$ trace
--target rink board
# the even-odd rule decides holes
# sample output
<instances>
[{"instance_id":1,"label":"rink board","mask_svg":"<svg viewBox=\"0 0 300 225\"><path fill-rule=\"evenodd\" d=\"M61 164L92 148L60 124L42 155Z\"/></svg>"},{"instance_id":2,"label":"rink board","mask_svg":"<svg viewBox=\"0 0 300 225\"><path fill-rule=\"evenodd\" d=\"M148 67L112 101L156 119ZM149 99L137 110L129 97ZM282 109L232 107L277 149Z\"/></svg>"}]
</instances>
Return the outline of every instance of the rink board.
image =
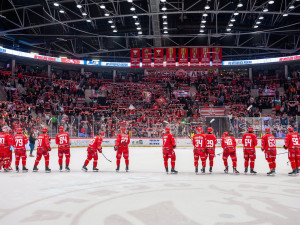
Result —
<instances>
[{"instance_id":1,"label":"rink board","mask_svg":"<svg viewBox=\"0 0 300 225\"><path fill-rule=\"evenodd\" d=\"M134 147L134 146L147 147L158 147L162 146L162 139L160 138L155 139L149 138L132 138L129 146ZM71 141L71 146L74 147L74 146L79 147L86 147L92 139L88 138L72 138ZM176 139L177 147L192 147L192 144L191 139L182 138L178 138ZM102 143L102 146L107 147L111 147L115 145L115 143L116 139L112 138L105 138ZM277 147L283 147L284 143L284 139L276 139L276 143ZM236 139L238 147L242 147L242 139ZM216 146L219 147L221 146L221 139L218 139ZM51 147L57 147L57 145L53 142L55 141L51 141ZM258 143L257 147L261 147L261 139L258 139Z\"/></svg>"}]
</instances>

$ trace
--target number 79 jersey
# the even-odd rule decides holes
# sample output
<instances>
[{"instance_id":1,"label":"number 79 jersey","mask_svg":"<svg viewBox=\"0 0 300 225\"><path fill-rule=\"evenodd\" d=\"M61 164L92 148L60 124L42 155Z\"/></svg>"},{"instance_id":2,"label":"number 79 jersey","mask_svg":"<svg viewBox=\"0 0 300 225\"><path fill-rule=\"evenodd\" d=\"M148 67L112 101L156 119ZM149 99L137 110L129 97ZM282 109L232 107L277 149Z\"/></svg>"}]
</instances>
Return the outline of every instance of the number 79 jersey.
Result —
<instances>
[{"instance_id":1,"label":"number 79 jersey","mask_svg":"<svg viewBox=\"0 0 300 225\"><path fill-rule=\"evenodd\" d=\"M13 138L13 145L15 149L25 149L25 145L29 142L28 141L27 137L23 134L16 134Z\"/></svg>"},{"instance_id":2,"label":"number 79 jersey","mask_svg":"<svg viewBox=\"0 0 300 225\"><path fill-rule=\"evenodd\" d=\"M55 141L58 146L69 146L70 138L69 139L69 134L66 132L60 132L62 133L58 133L56 136L56 137Z\"/></svg>"},{"instance_id":3,"label":"number 79 jersey","mask_svg":"<svg viewBox=\"0 0 300 225\"><path fill-rule=\"evenodd\" d=\"M276 151L276 141L275 137L271 134L266 134L263 136L261 141L262 141L261 145L263 150L273 150L275 149Z\"/></svg>"}]
</instances>

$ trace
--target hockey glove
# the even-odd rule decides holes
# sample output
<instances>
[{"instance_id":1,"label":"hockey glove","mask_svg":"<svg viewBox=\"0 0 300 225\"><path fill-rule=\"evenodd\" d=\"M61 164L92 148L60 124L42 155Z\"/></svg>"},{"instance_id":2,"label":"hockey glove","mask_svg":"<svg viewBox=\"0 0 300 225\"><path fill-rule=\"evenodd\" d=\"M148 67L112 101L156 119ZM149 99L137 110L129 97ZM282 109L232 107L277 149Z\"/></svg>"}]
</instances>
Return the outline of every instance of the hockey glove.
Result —
<instances>
[{"instance_id":1,"label":"hockey glove","mask_svg":"<svg viewBox=\"0 0 300 225\"><path fill-rule=\"evenodd\" d=\"M117 151L118 149L118 147L116 146L114 146L114 150Z\"/></svg>"}]
</instances>

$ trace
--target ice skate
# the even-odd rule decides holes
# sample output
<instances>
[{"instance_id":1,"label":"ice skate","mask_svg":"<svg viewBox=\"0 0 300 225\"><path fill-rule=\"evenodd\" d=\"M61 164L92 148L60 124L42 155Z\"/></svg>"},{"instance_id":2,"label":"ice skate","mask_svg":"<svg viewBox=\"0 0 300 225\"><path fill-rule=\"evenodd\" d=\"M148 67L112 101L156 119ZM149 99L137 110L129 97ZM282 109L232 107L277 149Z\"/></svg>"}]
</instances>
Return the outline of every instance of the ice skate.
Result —
<instances>
[{"instance_id":1,"label":"ice skate","mask_svg":"<svg viewBox=\"0 0 300 225\"><path fill-rule=\"evenodd\" d=\"M239 170L238 172L237 170L234 166L233 168L233 173L235 174L239 174Z\"/></svg>"},{"instance_id":2,"label":"ice skate","mask_svg":"<svg viewBox=\"0 0 300 225\"><path fill-rule=\"evenodd\" d=\"M86 165L83 165L82 170L82 171L87 172L88 170L86 167Z\"/></svg>"},{"instance_id":3,"label":"ice skate","mask_svg":"<svg viewBox=\"0 0 300 225\"><path fill-rule=\"evenodd\" d=\"M129 165L126 165L126 172L129 172Z\"/></svg>"},{"instance_id":4,"label":"ice skate","mask_svg":"<svg viewBox=\"0 0 300 225\"><path fill-rule=\"evenodd\" d=\"M48 173L52 172L51 171L51 170L47 165L45 168L45 172Z\"/></svg>"},{"instance_id":5,"label":"ice skate","mask_svg":"<svg viewBox=\"0 0 300 225\"><path fill-rule=\"evenodd\" d=\"M171 174L177 174L179 172L177 171L173 168L171 168Z\"/></svg>"},{"instance_id":6,"label":"ice skate","mask_svg":"<svg viewBox=\"0 0 300 225\"><path fill-rule=\"evenodd\" d=\"M297 170L295 169L291 172L287 174L291 176L296 176L297 174Z\"/></svg>"},{"instance_id":7,"label":"ice skate","mask_svg":"<svg viewBox=\"0 0 300 225\"><path fill-rule=\"evenodd\" d=\"M119 171L120 166L118 165L116 169L116 172L120 172Z\"/></svg>"},{"instance_id":8,"label":"ice skate","mask_svg":"<svg viewBox=\"0 0 300 225\"><path fill-rule=\"evenodd\" d=\"M275 170L271 170L271 171L267 173L267 176L274 176L275 174Z\"/></svg>"},{"instance_id":9,"label":"ice skate","mask_svg":"<svg viewBox=\"0 0 300 225\"><path fill-rule=\"evenodd\" d=\"M93 167L93 172L98 172L100 170L96 167Z\"/></svg>"},{"instance_id":10,"label":"ice skate","mask_svg":"<svg viewBox=\"0 0 300 225\"><path fill-rule=\"evenodd\" d=\"M205 173L205 167L202 167L201 172L204 173Z\"/></svg>"},{"instance_id":11,"label":"ice skate","mask_svg":"<svg viewBox=\"0 0 300 225\"><path fill-rule=\"evenodd\" d=\"M198 167L195 167L195 173L198 174Z\"/></svg>"},{"instance_id":12,"label":"ice skate","mask_svg":"<svg viewBox=\"0 0 300 225\"><path fill-rule=\"evenodd\" d=\"M38 170L37 166L34 165L33 170L33 172L37 172Z\"/></svg>"},{"instance_id":13,"label":"ice skate","mask_svg":"<svg viewBox=\"0 0 300 225\"><path fill-rule=\"evenodd\" d=\"M250 168L250 174L254 174L253 175L257 174L256 170L255 172L253 168Z\"/></svg>"},{"instance_id":14,"label":"ice skate","mask_svg":"<svg viewBox=\"0 0 300 225\"><path fill-rule=\"evenodd\" d=\"M228 166L226 166L224 171L227 175L228 173Z\"/></svg>"},{"instance_id":15,"label":"ice skate","mask_svg":"<svg viewBox=\"0 0 300 225\"><path fill-rule=\"evenodd\" d=\"M27 170L26 166L23 166L22 171L24 172L28 172L28 168Z\"/></svg>"},{"instance_id":16,"label":"ice skate","mask_svg":"<svg viewBox=\"0 0 300 225\"><path fill-rule=\"evenodd\" d=\"M209 172L212 173L212 167L210 167Z\"/></svg>"},{"instance_id":17,"label":"ice skate","mask_svg":"<svg viewBox=\"0 0 300 225\"><path fill-rule=\"evenodd\" d=\"M61 164L60 167L59 171L62 172L63 170L63 166Z\"/></svg>"},{"instance_id":18,"label":"ice skate","mask_svg":"<svg viewBox=\"0 0 300 225\"><path fill-rule=\"evenodd\" d=\"M70 169L68 165L65 166L65 171L68 172L70 172Z\"/></svg>"},{"instance_id":19,"label":"ice skate","mask_svg":"<svg viewBox=\"0 0 300 225\"><path fill-rule=\"evenodd\" d=\"M248 167L245 167L244 173L247 174L248 172Z\"/></svg>"},{"instance_id":20,"label":"ice skate","mask_svg":"<svg viewBox=\"0 0 300 225\"><path fill-rule=\"evenodd\" d=\"M168 167L165 167L166 172L168 175L169 172Z\"/></svg>"},{"instance_id":21,"label":"ice skate","mask_svg":"<svg viewBox=\"0 0 300 225\"><path fill-rule=\"evenodd\" d=\"M17 165L16 167L16 171L18 174L19 170L19 167Z\"/></svg>"}]
</instances>

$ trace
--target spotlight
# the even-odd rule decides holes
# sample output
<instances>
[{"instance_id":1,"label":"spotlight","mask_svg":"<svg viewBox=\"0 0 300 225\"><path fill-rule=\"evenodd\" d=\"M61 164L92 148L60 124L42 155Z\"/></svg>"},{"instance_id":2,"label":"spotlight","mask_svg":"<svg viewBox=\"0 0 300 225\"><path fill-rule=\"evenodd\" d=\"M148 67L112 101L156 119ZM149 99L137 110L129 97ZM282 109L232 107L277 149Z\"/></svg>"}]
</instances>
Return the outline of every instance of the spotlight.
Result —
<instances>
[{"instance_id":1,"label":"spotlight","mask_svg":"<svg viewBox=\"0 0 300 225\"><path fill-rule=\"evenodd\" d=\"M202 28L205 28L205 25L203 24L202 23L200 27Z\"/></svg>"},{"instance_id":2,"label":"spotlight","mask_svg":"<svg viewBox=\"0 0 300 225\"><path fill-rule=\"evenodd\" d=\"M108 20L108 23L111 23L109 24L113 23L113 20L109 19L111 20Z\"/></svg>"},{"instance_id":3,"label":"spotlight","mask_svg":"<svg viewBox=\"0 0 300 225\"><path fill-rule=\"evenodd\" d=\"M104 14L107 18L110 14L106 12L106 13Z\"/></svg>"},{"instance_id":4,"label":"spotlight","mask_svg":"<svg viewBox=\"0 0 300 225\"><path fill-rule=\"evenodd\" d=\"M233 18L229 21L234 22L236 21L235 18Z\"/></svg>"},{"instance_id":5,"label":"spotlight","mask_svg":"<svg viewBox=\"0 0 300 225\"><path fill-rule=\"evenodd\" d=\"M115 28L116 26L115 25L111 25L111 28Z\"/></svg>"},{"instance_id":6,"label":"spotlight","mask_svg":"<svg viewBox=\"0 0 300 225\"><path fill-rule=\"evenodd\" d=\"M259 17L260 21L261 20L265 18L262 16Z\"/></svg>"},{"instance_id":7,"label":"spotlight","mask_svg":"<svg viewBox=\"0 0 300 225\"><path fill-rule=\"evenodd\" d=\"M235 17L236 16L239 15L239 12L235 11L237 12L234 12Z\"/></svg>"},{"instance_id":8,"label":"spotlight","mask_svg":"<svg viewBox=\"0 0 300 225\"><path fill-rule=\"evenodd\" d=\"M231 31L231 28L227 28L226 31L229 31L227 32Z\"/></svg>"},{"instance_id":9,"label":"spotlight","mask_svg":"<svg viewBox=\"0 0 300 225\"><path fill-rule=\"evenodd\" d=\"M164 11L168 10L167 9L166 6L163 6L161 10Z\"/></svg>"},{"instance_id":10,"label":"spotlight","mask_svg":"<svg viewBox=\"0 0 300 225\"><path fill-rule=\"evenodd\" d=\"M207 3L204 8L207 10L211 8L210 7Z\"/></svg>"},{"instance_id":11,"label":"spotlight","mask_svg":"<svg viewBox=\"0 0 300 225\"><path fill-rule=\"evenodd\" d=\"M87 13L86 12L82 12L83 17L84 16L87 16Z\"/></svg>"},{"instance_id":12,"label":"spotlight","mask_svg":"<svg viewBox=\"0 0 300 225\"><path fill-rule=\"evenodd\" d=\"M135 19L139 17L137 15L133 15L134 20Z\"/></svg>"},{"instance_id":13,"label":"spotlight","mask_svg":"<svg viewBox=\"0 0 300 225\"><path fill-rule=\"evenodd\" d=\"M135 11L135 7L132 6L130 9L131 11Z\"/></svg>"},{"instance_id":14,"label":"spotlight","mask_svg":"<svg viewBox=\"0 0 300 225\"><path fill-rule=\"evenodd\" d=\"M237 7L240 7L238 8L243 7L243 3L241 1L237 4Z\"/></svg>"},{"instance_id":15,"label":"spotlight","mask_svg":"<svg viewBox=\"0 0 300 225\"><path fill-rule=\"evenodd\" d=\"M205 13L204 12L203 17L207 17L208 15L209 14Z\"/></svg>"},{"instance_id":16,"label":"spotlight","mask_svg":"<svg viewBox=\"0 0 300 225\"><path fill-rule=\"evenodd\" d=\"M165 2L167 1L165 0L159 0L164 3Z\"/></svg>"},{"instance_id":17,"label":"spotlight","mask_svg":"<svg viewBox=\"0 0 300 225\"><path fill-rule=\"evenodd\" d=\"M254 25L254 28L258 28L258 25Z\"/></svg>"},{"instance_id":18,"label":"spotlight","mask_svg":"<svg viewBox=\"0 0 300 225\"><path fill-rule=\"evenodd\" d=\"M62 9L60 9L59 12L63 14L64 13L66 12Z\"/></svg>"},{"instance_id":19,"label":"spotlight","mask_svg":"<svg viewBox=\"0 0 300 225\"><path fill-rule=\"evenodd\" d=\"M142 31L140 31L137 33L141 35L142 33Z\"/></svg>"},{"instance_id":20,"label":"spotlight","mask_svg":"<svg viewBox=\"0 0 300 225\"><path fill-rule=\"evenodd\" d=\"M141 30L141 27L137 27L137 30Z\"/></svg>"},{"instance_id":21,"label":"spotlight","mask_svg":"<svg viewBox=\"0 0 300 225\"><path fill-rule=\"evenodd\" d=\"M82 5L78 4L77 3L77 8L81 9L82 7Z\"/></svg>"},{"instance_id":22,"label":"spotlight","mask_svg":"<svg viewBox=\"0 0 300 225\"><path fill-rule=\"evenodd\" d=\"M117 29L114 29L113 32L116 33L117 31Z\"/></svg>"},{"instance_id":23,"label":"spotlight","mask_svg":"<svg viewBox=\"0 0 300 225\"><path fill-rule=\"evenodd\" d=\"M163 15L162 17L163 19L167 19L167 15Z\"/></svg>"},{"instance_id":24,"label":"spotlight","mask_svg":"<svg viewBox=\"0 0 300 225\"><path fill-rule=\"evenodd\" d=\"M127 2L132 3L134 1L132 0L127 0Z\"/></svg>"},{"instance_id":25,"label":"spotlight","mask_svg":"<svg viewBox=\"0 0 300 225\"><path fill-rule=\"evenodd\" d=\"M166 26L164 26L163 29L166 30L169 28Z\"/></svg>"},{"instance_id":26,"label":"spotlight","mask_svg":"<svg viewBox=\"0 0 300 225\"><path fill-rule=\"evenodd\" d=\"M296 7L294 5L290 5L289 8L290 9L294 9Z\"/></svg>"},{"instance_id":27,"label":"spotlight","mask_svg":"<svg viewBox=\"0 0 300 225\"><path fill-rule=\"evenodd\" d=\"M86 22L90 23L92 21L89 19L87 19Z\"/></svg>"},{"instance_id":28,"label":"spotlight","mask_svg":"<svg viewBox=\"0 0 300 225\"><path fill-rule=\"evenodd\" d=\"M269 4L274 4L274 0L269 0L268 3Z\"/></svg>"},{"instance_id":29,"label":"spotlight","mask_svg":"<svg viewBox=\"0 0 300 225\"><path fill-rule=\"evenodd\" d=\"M288 14L286 13L284 13L283 16L284 17L288 16Z\"/></svg>"},{"instance_id":30,"label":"spotlight","mask_svg":"<svg viewBox=\"0 0 300 225\"><path fill-rule=\"evenodd\" d=\"M228 26L232 27L233 25L231 22Z\"/></svg>"},{"instance_id":31,"label":"spotlight","mask_svg":"<svg viewBox=\"0 0 300 225\"><path fill-rule=\"evenodd\" d=\"M100 7L101 9L105 9L106 8L104 4L101 4Z\"/></svg>"},{"instance_id":32,"label":"spotlight","mask_svg":"<svg viewBox=\"0 0 300 225\"><path fill-rule=\"evenodd\" d=\"M163 21L164 26L165 25L169 23L167 21Z\"/></svg>"},{"instance_id":33,"label":"spotlight","mask_svg":"<svg viewBox=\"0 0 300 225\"><path fill-rule=\"evenodd\" d=\"M263 11L264 12L268 12L268 8L264 8Z\"/></svg>"},{"instance_id":34,"label":"spotlight","mask_svg":"<svg viewBox=\"0 0 300 225\"><path fill-rule=\"evenodd\" d=\"M59 3L55 2L52 4L57 7L59 6Z\"/></svg>"},{"instance_id":35,"label":"spotlight","mask_svg":"<svg viewBox=\"0 0 300 225\"><path fill-rule=\"evenodd\" d=\"M200 29L200 33L204 33L204 29Z\"/></svg>"},{"instance_id":36,"label":"spotlight","mask_svg":"<svg viewBox=\"0 0 300 225\"><path fill-rule=\"evenodd\" d=\"M261 22L259 21L257 21L256 24L261 24Z\"/></svg>"},{"instance_id":37,"label":"spotlight","mask_svg":"<svg viewBox=\"0 0 300 225\"><path fill-rule=\"evenodd\" d=\"M167 34L168 32L166 29L163 33Z\"/></svg>"},{"instance_id":38,"label":"spotlight","mask_svg":"<svg viewBox=\"0 0 300 225\"><path fill-rule=\"evenodd\" d=\"M206 23L206 20L202 20L201 23Z\"/></svg>"},{"instance_id":39,"label":"spotlight","mask_svg":"<svg viewBox=\"0 0 300 225\"><path fill-rule=\"evenodd\" d=\"M140 24L137 20L135 23L135 25L139 25Z\"/></svg>"}]
</instances>

